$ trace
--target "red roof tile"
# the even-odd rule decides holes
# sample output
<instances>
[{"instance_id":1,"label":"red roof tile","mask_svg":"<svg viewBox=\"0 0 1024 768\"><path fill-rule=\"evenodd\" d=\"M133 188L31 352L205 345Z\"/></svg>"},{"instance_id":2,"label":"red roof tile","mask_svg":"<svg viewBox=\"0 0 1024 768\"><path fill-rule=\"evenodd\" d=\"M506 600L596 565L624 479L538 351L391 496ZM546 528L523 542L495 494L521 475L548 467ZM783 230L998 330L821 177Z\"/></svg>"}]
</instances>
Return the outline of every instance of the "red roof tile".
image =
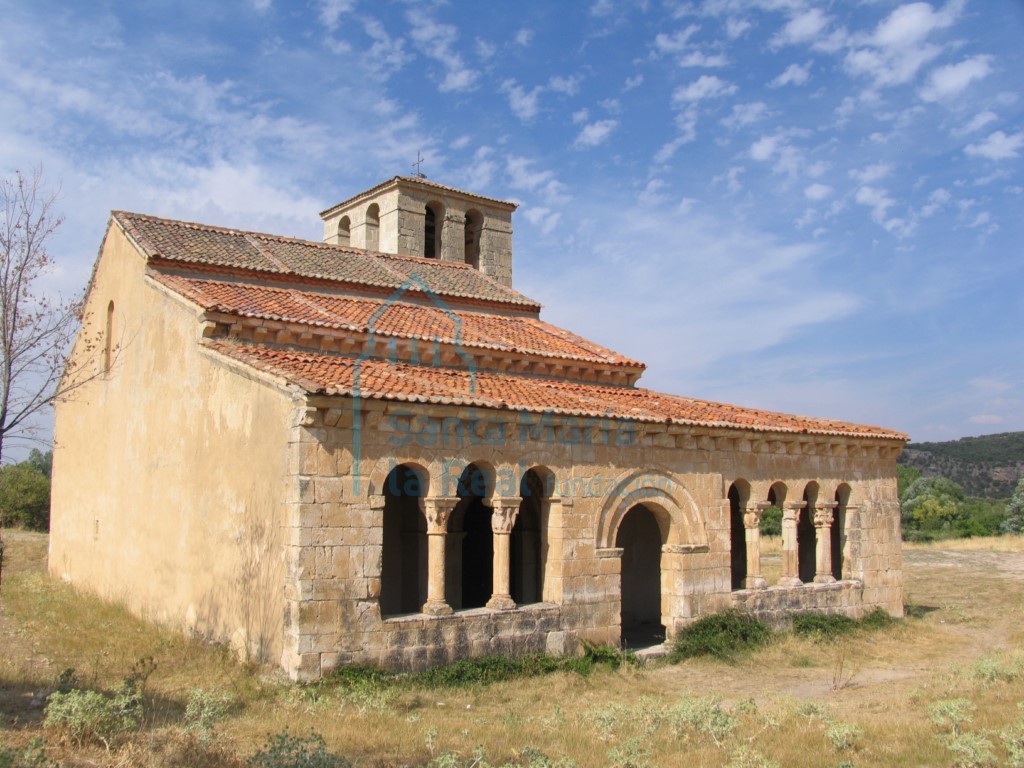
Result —
<instances>
[{"instance_id":1,"label":"red roof tile","mask_svg":"<svg viewBox=\"0 0 1024 768\"><path fill-rule=\"evenodd\" d=\"M362 398L469 405L497 409L659 423L730 428L766 432L872 437L906 441L905 434L877 427L777 413L669 395L642 389L577 383L559 379L536 378L484 371L474 372L313 353L222 341L205 342L207 347L253 367L281 377L311 393L351 396L357 389Z\"/></svg>"},{"instance_id":2,"label":"red roof tile","mask_svg":"<svg viewBox=\"0 0 1024 768\"><path fill-rule=\"evenodd\" d=\"M432 293L449 300L470 299L522 310L539 311L540 304L500 283L467 264L385 254L354 248L165 219L141 214L115 211L113 217L137 243L147 257L200 266L227 267L277 275L291 275L394 290L404 287L428 295Z\"/></svg>"},{"instance_id":3,"label":"red roof tile","mask_svg":"<svg viewBox=\"0 0 1024 768\"><path fill-rule=\"evenodd\" d=\"M385 335L457 343L465 346L563 359L584 361L642 369L644 365L534 317L509 316L450 309L443 307L325 293L303 288L277 287L156 272L154 279L193 301L207 311L341 329L368 332L372 321L374 331Z\"/></svg>"}]
</instances>

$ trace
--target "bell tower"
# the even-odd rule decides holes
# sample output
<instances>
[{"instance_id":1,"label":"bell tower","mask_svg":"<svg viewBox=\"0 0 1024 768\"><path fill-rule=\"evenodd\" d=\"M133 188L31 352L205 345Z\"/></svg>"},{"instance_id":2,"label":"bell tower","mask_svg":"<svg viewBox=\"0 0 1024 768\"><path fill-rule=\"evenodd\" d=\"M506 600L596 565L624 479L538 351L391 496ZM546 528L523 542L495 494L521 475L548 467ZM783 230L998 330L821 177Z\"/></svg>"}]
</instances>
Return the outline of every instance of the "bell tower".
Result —
<instances>
[{"instance_id":1,"label":"bell tower","mask_svg":"<svg viewBox=\"0 0 1024 768\"><path fill-rule=\"evenodd\" d=\"M331 244L378 251L384 253L467 263L510 288L512 281L512 214L517 208L516 204L473 194L435 183L424 178L397 176L320 213L324 224L324 242Z\"/></svg>"}]
</instances>

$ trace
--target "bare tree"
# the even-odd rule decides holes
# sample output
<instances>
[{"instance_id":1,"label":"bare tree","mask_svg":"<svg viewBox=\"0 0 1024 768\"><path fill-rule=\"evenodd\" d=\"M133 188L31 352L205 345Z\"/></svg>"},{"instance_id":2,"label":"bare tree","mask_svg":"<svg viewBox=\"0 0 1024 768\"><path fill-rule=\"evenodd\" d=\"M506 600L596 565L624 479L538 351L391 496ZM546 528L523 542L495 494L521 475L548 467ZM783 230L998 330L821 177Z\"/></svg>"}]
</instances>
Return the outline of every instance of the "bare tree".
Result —
<instances>
[{"instance_id":1,"label":"bare tree","mask_svg":"<svg viewBox=\"0 0 1024 768\"><path fill-rule=\"evenodd\" d=\"M50 296L41 289L40 282L55 266L48 250L48 244L64 219L55 209L56 195L44 191L40 169L34 169L29 175L18 171L11 177L0 179L0 341L0 462L6 445L11 437L25 434L31 427L31 418L57 398L83 383L83 378L65 367L66 353L79 325L81 302Z\"/></svg>"}]
</instances>

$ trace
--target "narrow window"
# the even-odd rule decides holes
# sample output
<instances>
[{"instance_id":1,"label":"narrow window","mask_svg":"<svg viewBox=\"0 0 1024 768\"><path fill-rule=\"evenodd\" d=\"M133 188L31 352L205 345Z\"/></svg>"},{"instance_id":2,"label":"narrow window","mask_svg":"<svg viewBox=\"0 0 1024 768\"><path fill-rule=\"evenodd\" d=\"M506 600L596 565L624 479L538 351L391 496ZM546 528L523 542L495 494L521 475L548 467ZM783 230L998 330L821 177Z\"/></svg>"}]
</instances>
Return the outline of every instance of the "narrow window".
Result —
<instances>
[{"instance_id":1,"label":"narrow window","mask_svg":"<svg viewBox=\"0 0 1024 768\"><path fill-rule=\"evenodd\" d=\"M338 223L337 240L337 244L347 246L350 244L351 236L350 230L351 226L350 220L348 216L343 216Z\"/></svg>"},{"instance_id":2,"label":"narrow window","mask_svg":"<svg viewBox=\"0 0 1024 768\"><path fill-rule=\"evenodd\" d=\"M729 487L728 496L730 511L730 552L731 574L731 589L736 590L744 588L747 575L747 561L743 501L740 496L740 491L735 483Z\"/></svg>"},{"instance_id":3,"label":"narrow window","mask_svg":"<svg viewBox=\"0 0 1024 768\"><path fill-rule=\"evenodd\" d=\"M379 219L380 213L378 204L374 203L367 208L365 227L365 249L377 251L379 248Z\"/></svg>"},{"instance_id":4,"label":"narrow window","mask_svg":"<svg viewBox=\"0 0 1024 768\"><path fill-rule=\"evenodd\" d=\"M482 217L477 211L470 211L466 214L464 233L464 246L465 262L478 269L480 268L480 239L482 227Z\"/></svg>"},{"instance_id":5,"label":"narrow window","mask_svg":"<svg viewBox=\"0 0 1024 768\"><path fill-rule=\"evenodd\" d=\"M429 206L425 209L424 230L424 256L427 258L436 258L435 240L436 238L436 216L434 210Z\"/></svg>"}]
</instances>

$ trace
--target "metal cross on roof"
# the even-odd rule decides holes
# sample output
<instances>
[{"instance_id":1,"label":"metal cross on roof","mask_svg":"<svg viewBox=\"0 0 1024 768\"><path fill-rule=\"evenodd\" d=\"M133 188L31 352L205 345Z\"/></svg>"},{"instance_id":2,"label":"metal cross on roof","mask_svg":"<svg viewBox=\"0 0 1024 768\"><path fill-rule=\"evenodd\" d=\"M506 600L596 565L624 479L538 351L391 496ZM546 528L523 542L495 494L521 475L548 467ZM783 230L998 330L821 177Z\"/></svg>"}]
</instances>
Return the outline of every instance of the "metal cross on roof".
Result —
<instances>
[{"instance_id":1,"label":"metal cross on roof","mask_svg":"<svg viewBox=\"0 0 1024 768\"><path fill-rule=\"evenodd\" d=\"M412 166L415 170L415 177L425 179L427 178L426 174L421 171L421 167L424 159L419 151L417 151L417 160Z\"/></svg>"}]
</instances>

